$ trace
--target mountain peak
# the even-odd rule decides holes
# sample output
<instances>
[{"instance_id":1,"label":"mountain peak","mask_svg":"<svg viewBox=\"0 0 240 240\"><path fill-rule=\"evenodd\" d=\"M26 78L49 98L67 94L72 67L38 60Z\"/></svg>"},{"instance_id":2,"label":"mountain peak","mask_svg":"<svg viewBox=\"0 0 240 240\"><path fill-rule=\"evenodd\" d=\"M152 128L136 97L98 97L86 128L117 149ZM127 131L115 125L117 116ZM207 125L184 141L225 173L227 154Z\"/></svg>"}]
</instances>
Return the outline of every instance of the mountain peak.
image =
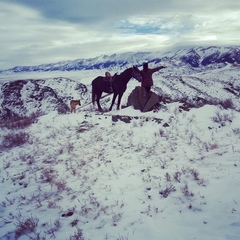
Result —
<instances>
[{"instance_id":1,"label":"mountain peak","mask_svg":"<svg viewBox=\"0 0 240 240\"><path fill-rule=\"evenodd\" d=\"M205 67L209 67L214 64L222 67L229 63L231 64L235 63L240 64L240 47L221 47L211 46L209 47L198 47L186 49L182 49L175 52L170 52L162 53L158 51L156 52L130 52L118 54L106 55L102 55L94 58L82 59L71 60L65 61L49 64L43 64L36 66L17 66L10 69L0 71L1 74L9 73L41 71L45 72L48 71L73 71L78 70L101 69L107 69L128 67L134 64L134 65L141 66L144 61L148 61L150 63L156 64L160 62L168 66L173 65L175 67L179 66L188 68L190 67L194 72L199 68Z\"/></svg>"}]
</instances>

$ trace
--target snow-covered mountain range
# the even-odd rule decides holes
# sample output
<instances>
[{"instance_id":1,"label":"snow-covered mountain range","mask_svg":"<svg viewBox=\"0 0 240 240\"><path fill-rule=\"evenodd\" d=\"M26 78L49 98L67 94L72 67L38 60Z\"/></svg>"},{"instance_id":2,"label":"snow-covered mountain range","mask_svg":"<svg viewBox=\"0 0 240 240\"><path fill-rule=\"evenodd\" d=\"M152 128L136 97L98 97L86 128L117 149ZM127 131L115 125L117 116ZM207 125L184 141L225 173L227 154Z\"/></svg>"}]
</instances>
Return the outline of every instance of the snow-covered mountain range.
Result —
<instances>
[{"instance_id":1,"label":"snow-covered mountain range","mask_svg":"<svg viewBox=\"0 0 240 240\"><path fill-rule=\"evenodd\" d=\"M170 67L184 67L188 68L193 71L198 71L208 67L212 67L216 68L225 66L227 64L240 64L240 47L210 47L206 48L200 47L195 47L197 48L186 49L175 52L169 52L165 53L159 52L145 52L114 54L109 56L105 55L94 58L86 59L80 59L55 63L47 64L43 64L36 66L17 66L13 68L6 70L0 71L0 73L4 73L4 74L13 72L15 73L19 72L46 71L65 71L82 70L105 69L121 69L126 68L133 64L139 66L145 61L153 64L157 64L161 63Z\"/></svg>"}]
</instances>

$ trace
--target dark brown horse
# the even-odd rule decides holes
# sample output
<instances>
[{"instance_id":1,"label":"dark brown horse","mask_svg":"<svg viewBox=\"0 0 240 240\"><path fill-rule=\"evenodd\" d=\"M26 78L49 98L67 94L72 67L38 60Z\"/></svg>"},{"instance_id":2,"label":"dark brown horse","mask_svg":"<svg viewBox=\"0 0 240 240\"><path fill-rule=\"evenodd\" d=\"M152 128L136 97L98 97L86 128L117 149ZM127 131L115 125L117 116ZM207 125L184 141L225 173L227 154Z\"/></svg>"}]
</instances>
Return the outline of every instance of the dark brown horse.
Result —
<instances>
[{"instance_id":1,"label":"dark brown horse","mask_svg":"<svg viewBox=\"0 0 240 240\"><path fill-rule=\"evenodd\" d=\"M117 96L118 96L117 109L119 111L121 99L123 95L127 88L127 84L132 77L139 81L139 83L142 79L140 72L140 70L135 66L132 67L127 69L119 75L115 74L112 79L112 81L107 81L105 77L101 76L99 76L92 81L92 102L94 106L95 100L96 100L98 106L98 110L102 112L102 109L100 103L100 99L102 95L103 92L108 93L112 93L114 94L112 100L111 107L110 105L109 111L111 111Z\"/></svg>"}]
</instances>

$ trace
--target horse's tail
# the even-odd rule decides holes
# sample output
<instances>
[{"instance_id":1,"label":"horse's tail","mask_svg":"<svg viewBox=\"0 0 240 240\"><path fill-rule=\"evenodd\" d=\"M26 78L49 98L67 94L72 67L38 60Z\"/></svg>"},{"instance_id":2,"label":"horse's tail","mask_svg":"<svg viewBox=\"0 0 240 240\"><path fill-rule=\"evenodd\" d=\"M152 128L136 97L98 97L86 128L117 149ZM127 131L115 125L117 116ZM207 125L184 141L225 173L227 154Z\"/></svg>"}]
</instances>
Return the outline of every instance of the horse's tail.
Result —
<instances>
[{"instance_id":1,"label":"horse's tail","mask_svg":"<svg viewBox=\"0 0 240 240\"><path fill-rule=\"evenodd\" d=\"M94 86L92 84L92 104L95 105L95 103L96 95Z\"/></svg>"}]
</instances>

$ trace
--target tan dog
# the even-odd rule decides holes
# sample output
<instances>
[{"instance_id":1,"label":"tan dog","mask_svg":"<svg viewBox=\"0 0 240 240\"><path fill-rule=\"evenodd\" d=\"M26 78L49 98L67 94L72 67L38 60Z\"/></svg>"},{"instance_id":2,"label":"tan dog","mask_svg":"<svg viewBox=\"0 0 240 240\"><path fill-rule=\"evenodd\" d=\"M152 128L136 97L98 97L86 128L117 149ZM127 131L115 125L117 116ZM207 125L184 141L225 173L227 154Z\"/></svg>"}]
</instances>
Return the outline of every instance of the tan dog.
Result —
<instances>
[{"instance_id":1,"label":"tan dog","mask_svg":"<svg viewBox=\"0 0 240 240\"><path fill-rule=\"evenodd\" d=\"M81 106L81 104L80 100L71 100L70 103L71 114L74 110L74 114L76 111L76 107L77 105Z\"/></svg>"}]
</instances>

